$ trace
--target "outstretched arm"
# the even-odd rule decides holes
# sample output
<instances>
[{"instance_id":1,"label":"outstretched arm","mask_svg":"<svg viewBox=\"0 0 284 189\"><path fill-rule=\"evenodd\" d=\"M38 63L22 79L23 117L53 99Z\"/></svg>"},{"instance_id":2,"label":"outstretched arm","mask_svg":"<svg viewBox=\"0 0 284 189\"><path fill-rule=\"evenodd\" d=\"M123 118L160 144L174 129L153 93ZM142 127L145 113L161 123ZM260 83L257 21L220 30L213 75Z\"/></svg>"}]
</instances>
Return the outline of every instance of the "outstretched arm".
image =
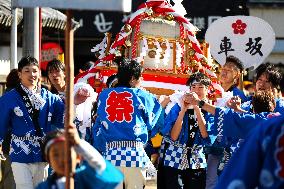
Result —
<instances>
[{"instance_id":1,"label":"outstretched arm","mask_svg":"<svg viewBox=\"0 0 284 189\"><path fill-rule=\"evenodd\" d=\"M241 100L239 96L234 96L229 100L227 101L226 105L227 107L232 109L236 112L242 113L246 113L248 111L243 110L241 107Z\"/></svg>"},{"instance_id":2,"label":"outstretched arm","mask_svg":"<svg viewBox=\"0 0 284 189\"><path fill-rule=\"evenodd\" d=\"M106 166L105 160L104 159L100 153L92 146L87 142L81 139L80 138L76 128L75 125L70 125L68 128L68 133L67 131L68 138L70 142L74 147L75 151L79 154L87 161L89 165L95 169L97 170L95 171L101 172L105 170Z\"/></svg>"}]
</instances>

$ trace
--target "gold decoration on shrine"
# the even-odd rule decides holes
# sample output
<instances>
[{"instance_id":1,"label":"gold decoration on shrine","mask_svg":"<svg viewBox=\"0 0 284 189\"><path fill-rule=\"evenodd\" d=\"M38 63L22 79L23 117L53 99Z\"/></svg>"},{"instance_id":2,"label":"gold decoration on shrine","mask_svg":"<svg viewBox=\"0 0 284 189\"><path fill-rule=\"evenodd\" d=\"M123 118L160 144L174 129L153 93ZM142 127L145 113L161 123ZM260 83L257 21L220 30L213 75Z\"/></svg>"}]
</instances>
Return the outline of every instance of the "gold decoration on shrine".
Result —
<instances>
[{"instance_id":1,"label":"gold decoration on shrine","mask_svg":"<svg viewBox=\"0 0 284 189\"><path fill-rule=\"evenodd\" d=\"M126 40L124 46L125 44L126 49L127 48L131 47L131 41L130 40Z\"/></svg>"},{"instance_id":2,"label":"gold decoration on shrine","mask_svg":"<svg viewBox=\"0 0 284 189\"><path fill-rule=\"evenodd\" d=\"M171 14L169 14L165 16L166 20L171 21L175 20L174 19L174 16Z\"/></svg>"},{"instance_id":3,"label":"gold decoration on shrine","mask_svg":"<svg viewBox=\"0 0 284 189\"><path fill-rule=\"evenodd\" d=\"M164 51L168 48L167 47L165 42L162 42L160 46L161 46L161 47Z\"/></svg>"},{"instance_id":4,"label":"gold decoration on shrine","mask_svg":"<svg viewBox=\"0 0 284 189\"><path fill-rule=\"evenodd\" d=\"M195 51L192 49L191 48L188 52L189 57L190 56L194 56L195 55Z\"/></svg>"},{"instance_id":5,"label":"gold decoration on shrine","mask_svg":"<svg viewBox=\"0 0 284 189\"><path fill-rule=\"evenodd\" d=\"M190 40L188 39L189 38L185 39L184 43L186 44L190 44Z\"/></svg>"},{"instance_id":6,"label":"gold decoration on shrine","mask_svg":"<svg viewBox=\"0 0 284 189\"><path fill-rule=\"evenodd\" d=\"M152 49L155 48L154 42L151 40L147 40L148 42L148 49Z\"/></svg>"},{"instance_id":7,"label":"gold decoration on shrine","mask_svg":"<svg viewBox=\"0 0 284 189\"><path fill-rule=\"evenodd\" d=\"M131 25L127 24L124 26L124 30L127 34L130 30L131 31L132 28Z\"/></svg>"}]
</instances>

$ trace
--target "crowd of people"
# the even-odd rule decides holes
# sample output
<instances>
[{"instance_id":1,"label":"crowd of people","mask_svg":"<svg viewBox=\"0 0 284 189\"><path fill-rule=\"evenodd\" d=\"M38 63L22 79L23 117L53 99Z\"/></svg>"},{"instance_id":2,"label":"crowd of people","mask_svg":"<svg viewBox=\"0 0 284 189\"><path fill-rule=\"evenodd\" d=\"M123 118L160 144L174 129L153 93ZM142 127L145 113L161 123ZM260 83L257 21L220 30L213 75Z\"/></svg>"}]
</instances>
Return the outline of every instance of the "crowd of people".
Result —
<instances>
[{"instance_id":1,"label":"crowd of people","mask_svg":"<svg viewBox=\"0 0 284 189\"><path fill-rule=\"evenodd\" d=\"M57 60L53 60L48 63L46 71L50 86L46 86L41 82L39 64L35 58L28 56L19 61L17 70L12 70L7 79L7 90L0 98L0 114L2 118L0 125L1 179L0 188L10 189L53 188L64 188L65 183L64 168L64 142L68 139L72 147L71 155L74 160L73 166L75 170L75 188L94 188L141 189L145 187L146 179L157 178L157 189L168 189L257 188L284 188L284 130L283 126L284 102L281 93L280 81L282 76L279 70L269 63L261 64L255 72L254 90L247 95L238 88L240 76L244 70L243 64L237 57L229 56L221 70L218 78L225 93L230 93L231 97L221 105L208 98L208 91L211 84L210 78L205 73L197 72L190 75L186 84L188 90L178 92L169 96L152 94L141 87L143 66L134 60L123 59L117 62L118 68L117 73L108 78L105 89L98 94L91 85L84 83L76 83L74 89L75 123L69 126L66 134L62 129L64 125L65 92L66 88L64 64ZM151 139L157 135L162 136L161 144L157 147Z\"/></svg>"}]
</instances>

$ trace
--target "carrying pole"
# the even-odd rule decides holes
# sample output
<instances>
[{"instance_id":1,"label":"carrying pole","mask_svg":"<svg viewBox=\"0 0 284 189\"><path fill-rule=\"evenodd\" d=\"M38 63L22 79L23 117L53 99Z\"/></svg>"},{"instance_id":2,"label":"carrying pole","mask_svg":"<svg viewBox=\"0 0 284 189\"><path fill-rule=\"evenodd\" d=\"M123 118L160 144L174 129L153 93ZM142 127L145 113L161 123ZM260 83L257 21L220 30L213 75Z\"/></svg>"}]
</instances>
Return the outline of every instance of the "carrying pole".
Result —
<instances>
[{"instance_id":1,"label":"carrying pole","mask_svg":"<svg viewBox=\"0 0 284 189\"><path fill-rule=\"evenodd\" d=\"M74 114L73 110L74 108L74 103L73 90L74 86L73 82L74 78L74 58L73 60L74 54L73 56L74 48L74 31L72 28L72 19L71 21L72 14L70 10L66 11L67 20L65 32L65 58L66 74L65 72L66 78L66 91L65 112L65 133L67 133L68 126L72 124L73 124L73 120ZM69 142L68 135L66 135L65 148L65 172L66 182L65 189L74 189L74 171L76 170L72 170L72 161L76 161L71 158L71 147Z\"/></svg>"}]
</instances>

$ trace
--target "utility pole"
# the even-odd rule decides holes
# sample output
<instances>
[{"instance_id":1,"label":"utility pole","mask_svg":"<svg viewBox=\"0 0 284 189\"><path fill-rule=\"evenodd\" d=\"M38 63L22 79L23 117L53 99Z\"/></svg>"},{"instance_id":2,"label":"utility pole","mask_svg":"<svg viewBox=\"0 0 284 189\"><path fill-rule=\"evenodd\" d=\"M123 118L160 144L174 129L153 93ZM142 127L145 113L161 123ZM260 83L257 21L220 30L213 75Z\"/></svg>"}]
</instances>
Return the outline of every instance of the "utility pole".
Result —
<instances>
[{"instance_id":1,"label":"utility pole","mask_svg":"<svg viewBox=\"0 0 284 189\"><path fill-rule=\"evenodd\" d=\"M37 7L35 8L25 8L23 9L24 21L23 41L23 56L32 56L38 60L39 61L40 61L39 58L39 8Z\"/></svg>"}]
</instances>

